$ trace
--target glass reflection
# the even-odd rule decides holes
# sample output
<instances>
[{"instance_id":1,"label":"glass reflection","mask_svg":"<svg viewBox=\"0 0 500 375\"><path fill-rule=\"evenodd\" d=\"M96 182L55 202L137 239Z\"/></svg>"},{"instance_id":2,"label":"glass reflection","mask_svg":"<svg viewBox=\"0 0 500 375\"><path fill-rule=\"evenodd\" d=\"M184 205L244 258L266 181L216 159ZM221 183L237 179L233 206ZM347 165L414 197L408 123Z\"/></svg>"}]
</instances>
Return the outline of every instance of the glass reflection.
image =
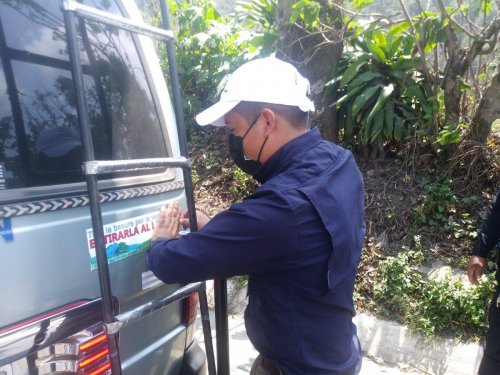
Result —
<instances>
[{"instance_id":1,"label":"glass reflection","mask_svg":"<svg viewBox=\"0 0 500 375\"><path fill-rule=\"evenodd\" d=\"M60 0L0 0L0 164L4 169L7 189L63 183L82 180L80 169L82 158L82 147L79 139L75 100L64 30L63 17L60 8ZM90 121L96 159L123 159L153 157L166 157L166 151L158 117L142 64L131 35L127 32L96 23L80 21L79 26L79 44L81 52L85 94ZM119 7L112 1L89 1L85 4L120 15Z\"/></svg>"}]
</instances>

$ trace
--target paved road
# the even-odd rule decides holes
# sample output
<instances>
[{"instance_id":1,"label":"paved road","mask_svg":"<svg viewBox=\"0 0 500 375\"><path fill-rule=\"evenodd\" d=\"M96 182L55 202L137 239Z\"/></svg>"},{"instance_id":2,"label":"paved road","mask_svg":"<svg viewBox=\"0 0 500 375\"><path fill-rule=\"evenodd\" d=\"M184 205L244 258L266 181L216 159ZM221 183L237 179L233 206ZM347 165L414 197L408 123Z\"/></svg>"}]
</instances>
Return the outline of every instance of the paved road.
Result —
<instances>
[{"instance_id":1,"label":"paved road","mask_svg":"<svg viewBox=\"0 0 500 375\"><path fill-rule=\"evenodd\" d=\"M246 334L242 314L230 315L228 319L229 333L230 361L231 375L248 375L253 361L258 354L251 344ZM365 357L360 375L375 375L379 374L388 375L421 375L426 373L417 370L408 366L395 366L389 365L371 358ZM203 349L204 347L204 342L200 319L198 316L197 324L196 337ZM211 314L211 324L214 348L215 346L215 324L213 321L213 314Z\"/></svg>"}]
</instances>

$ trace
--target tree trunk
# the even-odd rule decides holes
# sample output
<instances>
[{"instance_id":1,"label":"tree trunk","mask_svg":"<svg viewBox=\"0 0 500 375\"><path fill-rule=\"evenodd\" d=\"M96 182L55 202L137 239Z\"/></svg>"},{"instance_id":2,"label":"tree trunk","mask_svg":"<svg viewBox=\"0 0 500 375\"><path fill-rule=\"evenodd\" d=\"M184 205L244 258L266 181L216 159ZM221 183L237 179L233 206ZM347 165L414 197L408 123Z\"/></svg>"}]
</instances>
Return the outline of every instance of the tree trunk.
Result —
<instances>
[{"instance_id":1,"label":"tree trunk","mask_svg":"<svg viewBox=\"0 0 500 375\"><path fill-rule=\"evenodd\" d=\"M296 25L290 24L291 7L297 0L279 0L278 5L277 19L276 21L279 38L277 49L277 57L288 61L295 65L304 76L308 78L311 84L311 96L315 104L316 109L315 120L319 125L324 137L333 141L337 140L336 116L337 118L336 108L329 105L336 100L336 92L328 95L324 93L324 84L331 80L338 66L343 48L343 44L339 34L342 24L340 11L334 7L326 0L319 1L321 5L320 20L331 19L338 20L332 25L328 25L332 29L319 33L311 34Z\"/></svg>"},{"instance_id":2,"label":"tree trunk","mask_svg":"<svg viewBox=\"0 0 500 375\"><path fill-rule=\"evenodd\" d=\"M462 96L460 89L461 76L462 78L470 64L466 57L465 51L462 49L458 51L449 49L449 55L448 66L443 79L442 86L444 93L445 115L445 123L449 125L458 126L461 115L461 106L460 104Z\"/></svg>"},{"instance_id":3,"label":"tree trunk","mask_svg":"<svg viewBox=\"0 0 500 375\"><path fill-rule=\"evenodd\" d=\"M500 94L500 69L498 69L489 86L485 90L473 117L469 131L468 138L474 141L482 144L486 144L487 139L490 134L492 129L492 125L495 120L500 119L500 102L499 98Z\"/></svg>"},{"instance_id":4,"label":"tree trunk","mask_svg":"<svg viewBox=\"0 0 500 375\"><path fill-rule=\"evenodd\" d=\"M448 39L446 46L448 54L448 61L441 86L444 90L445 110L445 121L447 125L458 126L462 113L460 104L462 96L460 89L460 84L465 74L477 56L494 52L497 39L497 35L500 29L500 9L494 18L479 34L475 35L471 44L468 48L461 48L451 23L446 28ZM448 17L442 0L438 0L438 4L440 8L443 17Z\"/></svg>"}]
</instances>

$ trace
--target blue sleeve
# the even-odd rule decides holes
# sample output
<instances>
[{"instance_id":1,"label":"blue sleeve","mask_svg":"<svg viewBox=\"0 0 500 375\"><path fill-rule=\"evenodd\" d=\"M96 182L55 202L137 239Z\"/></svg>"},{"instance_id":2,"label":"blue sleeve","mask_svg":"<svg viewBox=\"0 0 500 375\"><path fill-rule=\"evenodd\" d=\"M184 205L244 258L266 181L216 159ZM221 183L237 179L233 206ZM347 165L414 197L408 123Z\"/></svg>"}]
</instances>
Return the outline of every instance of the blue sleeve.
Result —
<instances>
[{"instance_id":1,"label":"blue sleeve","mask_svg":"<svg viewBox=\"0 0 500 375\"><path fill-rule=\"evenodd\" d=\"M299 252L298 238L293 211L285 200L270 192L256 194L214 217L207 225L197 232L189 234L178 239L159 239L153 242L146 256L147 263L152 271L158 278L167 283L183 283L255 273L290 268L296 260L291 252Z\"/></svg>"},{"instance_id":2,"label":"blue sleeve","mask_svg":"<svg viewBox=\"0 0 500 375\"><path fill-rule=\"evenodd\" d=\"M491 210L476 240L472 251L473 255L477 255L486 258L490 252L498 242L500 238L500 190L499 190L496 197L495 201L493 202Z\"/></svg>"}]
</instances>

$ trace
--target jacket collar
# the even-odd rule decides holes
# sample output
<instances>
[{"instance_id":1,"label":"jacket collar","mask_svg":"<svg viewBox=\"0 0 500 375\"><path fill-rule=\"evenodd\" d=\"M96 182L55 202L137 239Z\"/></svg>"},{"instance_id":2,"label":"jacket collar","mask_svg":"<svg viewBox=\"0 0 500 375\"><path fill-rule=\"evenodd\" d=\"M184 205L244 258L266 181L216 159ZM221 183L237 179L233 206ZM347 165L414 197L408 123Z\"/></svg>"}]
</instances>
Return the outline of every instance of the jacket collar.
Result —
<instances>
[{"instance_id":1,"label":"jacket collar","mask_svg":"<svg viewBox=\"0 0 500 375\"><path fill-rule=\"evenodd\" d=\"M318 128L315 128L308 131L284 145L270 157L262 166L253 177L260 183L263 183L275 176L292 164L296 158L302 159L301 154L314 146L321 141L321 136Z\"/></svg>"}]
</instances>

